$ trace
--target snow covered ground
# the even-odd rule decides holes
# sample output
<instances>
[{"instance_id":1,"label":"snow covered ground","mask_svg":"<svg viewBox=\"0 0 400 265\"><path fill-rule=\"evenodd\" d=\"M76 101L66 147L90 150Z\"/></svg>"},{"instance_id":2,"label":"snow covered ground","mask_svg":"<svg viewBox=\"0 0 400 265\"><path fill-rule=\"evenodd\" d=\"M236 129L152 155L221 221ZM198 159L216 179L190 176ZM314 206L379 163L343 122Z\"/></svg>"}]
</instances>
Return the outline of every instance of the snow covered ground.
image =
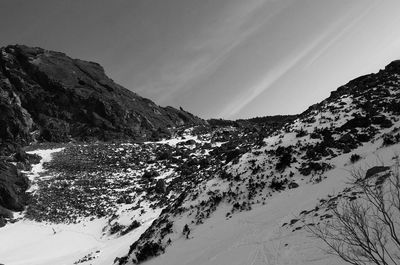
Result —
<instances>
[{"instance_id":1,"label":"snow covered ground","mask_svg":"<svg viewBox=\"0 0 400 265\"><path fill-rule=\"evenodd\" d=\"M227 219L226 214L232 208L227 204L221 204L203 224L191 226L191 238L178 237L166 248L165 253L142 263L148 265L239 265L243 264L254 265L260 264L277 265L335 265L344 264L338 257L327 254L325 244L318 239L305 229L300 217L302 211L314 209L320 200L336 195L350 185L351 172L355 170L365 171L371 167L384 165L389 166L394 164L394 157L398 156L400 149L399 143L383 148L382 135L395 132L392 127L387 129L379 128L374 139L348 152L340 152L328 159L321 159L322 163L326 161L334 168L323 172L323 180L314 182L295 171L292 178L301 186L297 188L276 192L265 201L265 205L255 204L250 211L237 212ZM269 165L275 165L270 155L259 155L281 147L294 146L293 150L304 145L317 143L309 135L317 129L332 128L339 128L352 118L352 113L358 112L353 108L346 109L351 102L348 97L342 95L337 104L345 108L340 110L325 108L316 113L308 114L315 119L308 122L298 120L291 124L287 131L278 132L273 136L264 139L266 147L248 153L242 156L239 162L231 167L231 172L242 177L250 177L256 175L251 171L258 166L264 169L263 174L279 175L274 168ZM300 152L294 153L297 162L289 169L302 168L304 154ZM174 229L179 233L189 219L175 222ZM358 154L362 159L353 164L349 160L352 154ZM344 135L339 131L333 140L339 143L339 138ZM296 135L302 130L306 130L305 137ZM395 126L399 126L398 118L393 118ZM294 220L294 226L284 226ZM391 117L386 112L384 117Z\"/></svg>"},{"instance_id":2,"label":"snow covered ground","mask_svg":"<svg viewBox=\"0 0 400 265\"><path fill-rule=\"evenodd\" d=\"M120 221L129 220L133 215L142 225L123 236L118 237L109 235L104 232L104 228L108 227L108 222L106 218L90 220L83 220L79 223L75 224L54 224L42 222L36 222L20 218L21 220L6 226L0 229L0 264L13 265L66 265L79 264L108 265L113 263L115 257L121 256L127 252L130 244L136 240L150 225L154 219L158 216L161 210L155 210L147 209L146 214L140 215L133 211L126 213L130 216L120 216ZM31 171L26 173L34 184L36 178L51 177L45 174L44 163L52 160L52 154L62 151L63 147L58 149L36 150L28 153L37 154L42 157L40 163L33 166ZM35 192L35 184L30 188L30 192ZM94 258L91 260L87 260L89 256Z\"/></svg>"},{"instance_id":3,"label":"snow covered ground","mask_svg":"<svg viewBox=\"0 0 400 265\"><path fill-rule=\"evenodd\" d=\"M116 237L103 236L103 228L107 225L107 221L103 219L69 225L63 224L51 224L39 223L25 220L10 224L1 229L0 252L0 262L9 265L71 265L89 254L96 257L96 258L88 262L83 262L79 264L107 265L112 264L115 257L123 255L127 252L132 241L134 241L146 230L156 216L144 223L138 228L124 236Z\"/></svg>"},{"instance_id":4,"label":"snow covered ground","mask_svg":"<svg viewBox=\"0 0 400 265\"><path fill-rule=\"evenodd\" d=\"M252 210L238 213L228 220L226 220L225 214L230 208L222 206L208 219L201 225L193 227L190 239L178 238L167 248L165 253L142 264L148 265L240 265L244 264L253 265L263 264L272 265L338 265L344 263L336 257L326 254L324 244L309 233L305 228L292 232L292 228L286 228L281 225L298 217L301 211L312 209L317 205L318 200L337 193L346 188L352 169L366 169L372 166L384 164L389 165L393 164L393 158L400 149L399 144L384 148L380 148L380 143L364 145L354 151L365 158L354 165L349 163L350 154L339 156L331 161L336 168L328 172L325 180L317 184L301 185L298 189L286 190L270 198L266 205L255 206ZM179 225L184 225L184 219Z\"/></svg>"},{"instance_id":5,"label":"snow covered ground","mask_svg":"<svg viewBox=\"0 0 400 265\"><path fill-rule=\"evenodd\" d=\"M380 141L357 148L351 153L338 156L330 161L336 167L326 173L328 178L317 184L311 183L277 193L269 199L265 205L255 205L252 210L237 213L227 220L225 215L231 207L223 204L209 218L204 220L204 224L192 227L190 239L186 239L182 236L174 239L164 254L143 263L150 265L234 265L244 264L255 265L260 264L283 265L337 265L342 264L339 259L324 252L324 245L304 229L292 232L292 228L282 227L283 224L298 217L301 211L314 208L318 200L337 193L344 189L352 169L365 169L383 163L387 165L393 164L393 157L400 152L400 144L382 148ZM85 220L77 224L52 224L21 220L13 224L9 224L0 230L0 262L9 265L63 265L82 264L105 265L113 264L115 257L126 255L130 245L148 228L153 220L159 215L160 211L148 211L146 215L134 217L140 219L142 226L125 235L117 237L104 234L104 229L108 224L106 219ZM61 149L35 152L42 156L41 163L35 166L30 174L31 178L43 176L43 163L51 160L51 154ZM352 153L358 153L363 159L352 165L349 160ZM187 220L181 219L174 224L175 230L183 226ZM119 221L128 220L136 213L130 212L128 218L121 216ZM84 261L86 257L95 257L91 260Z\"/></svg>"},{"instance_id":6,"label":"snow covered ground","mask_svg":"<svg viewBox=\"0 0 400 265\"><path fill-rule=\"evenodd\" d=\"M36 178L43 177L45 178L50 176L46 176L42 174L46 171L43 167L44 163L50 162L54 153L60 152L65 148L57 148L55 149L50 149L36 150L28 152L26 153L39 155L41 158L40 162L38 164L34 164L29 172L25 172L30 180L31 182L31 186L28 192L33 192L38 188L35 184Z\"/></svg>"}]
</instances>

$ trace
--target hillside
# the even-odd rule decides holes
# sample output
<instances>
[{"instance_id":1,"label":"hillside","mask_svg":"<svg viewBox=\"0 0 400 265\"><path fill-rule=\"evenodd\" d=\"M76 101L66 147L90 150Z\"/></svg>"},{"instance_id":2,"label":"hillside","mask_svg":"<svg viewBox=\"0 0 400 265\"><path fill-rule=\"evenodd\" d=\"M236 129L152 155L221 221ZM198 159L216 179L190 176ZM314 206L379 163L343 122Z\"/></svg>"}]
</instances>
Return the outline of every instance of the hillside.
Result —
<instances>
[{"instance_id":1,"label":"hillside","mask_svg":"<svg viewBox=\"0 0 400 265\"><path fill-rule=\"evenodd\" d=\"M334 256L327 255L320 241L311 237L305 226L327 223L332 217L332 211L340 200L357 200L361 195L349 180L355 170L371 178L381 172L388 173L397 160L400 146L400 62L395 61L379 72L360 77L333 91L328 98L295 117L283 116L284 122L278 117L235 122L218 120L199 125L176 128L171 138L144 142L132 141L60 144L49 147L31 147L26 150L31 156L38 155L42 159L25 172L33 184L29 190L29 204L23 213L2 217L8 224L0 229L0 236L7 239L0 242L0 262L10 265L25 264L39 265L70 264L161 264L165 265L186 264L290 264L295 265L343 264ZM184 235L183 231L186 225L191 233Z\"/></svg>"},{"instance_id":2,"label":"hillside","mask_svg":"<svg viewBox=\"0 0 400 265\"><path fill-rule=\"evenodd\" d=\"M0 48L0 109L2 114L0 118L0 147L2 151L12 150L15 145L27 145L32 139L54 142L66 142L72 139L81 140L145 139L156 139L161 136L170 135L170 129L177 126L191 124L204 124L202 120L187 112L169 107L160 107L150 100L142 97L119 85L105 75L104 70L99 64L71 58L62 53L19 45L15 45Z\"/></svg>"},{"instance_id":3,"label":"hillside","mask_svg":"<svg viewBox=\"0 0 400 265\"><path fill-rule=\"evenodd\" d=\"M241 233L254 233L254 231L241 224L241 218L236 216L238 212L248 211L251 217L253 207L260 211L266 210L259 221L253 223L264 223L263 218L273 218L262 227L248 224L266 232L265 238L259 240L269 242L276 231L301 229L301 225L294 225L298 219L294 218L307 207L315 207L320 197L334 196L330 192L339 192L343 189L353 167L363 165L364 169L377 157L386 165L392 165L400 137L399 132L399 89L400 79L399 62L395 61L379 72L358 78L332 92L331 96L322 102L311 107L292 122L263 140L263 147L256 146L236 160L230 162L222 168L223 172L217 177L204 182L178 201L166 208L149 229L131 247L127 257L120 260L120 264L145 261L152 256L159 255L172 249L170 254L150 262L150 264L176 264L177 251L184 256L174 245L188 244L199 247L204 246L199 244L209 244L210 253L192 253L191 262L185 261L181 264L215 264L214 256L218 256L218 264L244 264L246 260L232 258L233 251L244 258L251 253L244 255L238 250L242 240L235 228L225 228L231 222L244 229ZM210 235L210 243L195 238L205 236L204 225L215 228L214 232L225 231L226 236L218 236ZM192 228L193 240L183 243L181 234L184 222ZM288 201L276 199L283 196L293 196L298 199L290 202L290 207L286 206ZM359 164L353 165L350 159L353 154L359 156ZM277 200L279 209L271 209L270 203ZM289 259L286 264L303 264ZM219 219L218 224L213 220L207 221L209 217ZM219 247L223 247L218 253L212 254ZM281 228L285 221L291 225L284 225L285 229ZM273 212L278 210L279 214L274 217ZM279 207L288 207L284 211ZM228 252L221 256L224 251Z\"/></svg>"}]
</instances>

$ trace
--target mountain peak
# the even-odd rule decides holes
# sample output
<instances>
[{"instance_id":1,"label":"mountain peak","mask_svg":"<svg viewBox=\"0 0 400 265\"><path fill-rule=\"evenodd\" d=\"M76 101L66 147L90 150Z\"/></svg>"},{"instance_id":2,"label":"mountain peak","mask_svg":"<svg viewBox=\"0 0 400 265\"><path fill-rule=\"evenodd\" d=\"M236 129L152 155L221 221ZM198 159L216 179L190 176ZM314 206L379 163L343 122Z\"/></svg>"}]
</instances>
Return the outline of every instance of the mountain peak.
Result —
<instances>
[{"instance_id":1,"label":"mountain peak","mask_svg":"<svg viewBox=\"0 0 400 265\"><path fill-rule=\"evenodd\" d=\"M105 74L104 68L97 63L71 58L64 53L46 50L41 48L22 45L11 45L0 49L0 91L2 106L9 114L2 118L5 128L0 136L2 144L9 142L30 142L30 133L35 131L39 139L49 141L67 141L71 139L86 140L90 139L105 140L128 138L139 140L169 135L169 130L176 126L191 124L201 124L205 122L187 112L170 107L166 108L158 106L153 102L117 84Z\"/></svg>"}]
</instances>

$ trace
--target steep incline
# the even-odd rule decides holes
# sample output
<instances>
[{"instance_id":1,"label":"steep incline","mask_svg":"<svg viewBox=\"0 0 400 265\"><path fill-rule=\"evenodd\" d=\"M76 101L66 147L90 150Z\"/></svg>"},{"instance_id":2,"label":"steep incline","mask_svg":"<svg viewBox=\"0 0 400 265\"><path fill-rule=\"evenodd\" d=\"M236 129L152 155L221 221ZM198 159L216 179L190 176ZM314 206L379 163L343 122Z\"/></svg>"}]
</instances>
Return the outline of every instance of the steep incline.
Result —
<instances>
[{"instance_id":1,"label":"steep incline","mask_svg":"<svg viewBox=\"0 0 400 265\"><path fill-rule=\"evenodd\" d=\"M328 264L322 258L310 249L305 249L304 242L316 246L308 242L295 216L317 205L319 199L344 189L352 168L362 166L366 168L380 163L391 165L398 148L400 140L400 61L395 61L379 72L355 79L333 92L330 97L318 104L312 106L295 120L264 140L261 147L254 145L252 150L229 162L215 178L199 184L195 189L189 190L164 210L151 226L131 247L127 256L119 259L119 264L131 264L146 261L151 257L167 253L159 258L149 261L150 264ZM184 224L188 224L193 238L187 242L182 235ZM311 211L321 221L329 218L329 214ZM285 249L291 237L295 245ZM293 237L290 233L299 233L300 237Z\"/></svg>"},{"instance_id":2,"label":"steep incline","mask_svg":"<svg viewBox=\"0 0 400 265\"><path fill-rule=\"evenodd\" d=\"M2 150L12 150L14 144L25 144L31 140L31 132L35 131L39 139L55 142L66 141L72 138L83 140L97 139L106 140L121 138L149 139L169 135L169 129L175 126L189 124L203 124L202 120L185 111L175 109L171 107L160 107L150 100L142 97L122 87L106 76L103 69L99 64L71 58L62 53L19 45L5 47L0 49L0 110L2 114L0 118L0 138Z\"/></svg>"}]
</instances>

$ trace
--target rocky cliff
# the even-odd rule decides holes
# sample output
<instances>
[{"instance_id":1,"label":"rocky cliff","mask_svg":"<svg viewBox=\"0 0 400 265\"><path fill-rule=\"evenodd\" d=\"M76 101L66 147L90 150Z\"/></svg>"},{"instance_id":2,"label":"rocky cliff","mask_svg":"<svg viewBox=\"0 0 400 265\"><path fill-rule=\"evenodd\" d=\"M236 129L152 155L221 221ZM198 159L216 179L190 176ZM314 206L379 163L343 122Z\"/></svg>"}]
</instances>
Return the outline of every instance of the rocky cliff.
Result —
<instances>
[{"instance_id":1,"label":"rocky cliff","mask_svg":"<svg viewBox=\"0 0 400 265\"><path fill-rule=\"evenodd\" d=\"M11 149L16 144L25 144L31 140L32 135L37 135L38 140L57 142L67 141L73 138L80 140L109 140L119 138L148 139L155 138L169 134L169 129L179 125L204 123L202 120L185 111L168 107L164 108L157 105L149 99L144 98L117 84L105 75L104 70L99 64L71 58L62 53L19 45L5 47L0 49L0 140L2 149Z\"/></svg>"}]
</instances>

